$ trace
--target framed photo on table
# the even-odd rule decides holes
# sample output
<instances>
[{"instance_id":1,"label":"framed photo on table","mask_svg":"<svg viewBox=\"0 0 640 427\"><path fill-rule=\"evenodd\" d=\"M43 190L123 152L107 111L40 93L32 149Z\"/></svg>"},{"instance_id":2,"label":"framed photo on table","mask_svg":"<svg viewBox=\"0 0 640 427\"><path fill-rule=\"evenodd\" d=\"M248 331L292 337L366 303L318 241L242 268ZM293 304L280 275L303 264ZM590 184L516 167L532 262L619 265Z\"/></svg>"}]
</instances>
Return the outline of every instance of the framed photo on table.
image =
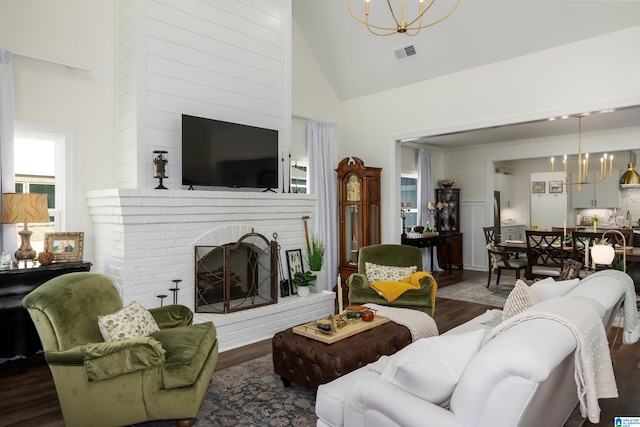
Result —
<instances>
[{"instance_id":1,"label":"framed photo on table","mask_svg":"<svg viewBox=\"0 0 640 427\"><path fill-rule=\"evenodd\" d=\"M55 261L82 261L83 253L83 248L84 232L53 232L51 233L45 233L44 250L53 254Z\"/></svg>"},{"instance_id":2,"label":"framed photo on table","mask_svg":"<svg viewBox=\"0 0 640 427\"><path fill-rule=\"evenodd\" d=\"M546 191L546 182L544 181L533 181L532 184L532 193L545 193Z\"/></svg>"},{"instance_id":3,"label":"framed photo on table","mask_svg":"<svg viewBox=\"0 0 640 427\"><path fill-rule=\"evenodd\" d=\"M549 193L563 193L563 185L562 181L549 181Z\"/></svg>"},{"instance_id":4,"label":"framed photo on table","mask_svg":"<svg viewBox=\"0 0 640 427\"><path fill-rule=\"evenodd\" d=\"M296 272L304 273L302 258L302 254L301 249L297 249L293 250L287 250L286 254L289 276L289 280L291 284L292 293L297 293L297 286L295 285L293 280Z\"/></svg>"}]
</instances>

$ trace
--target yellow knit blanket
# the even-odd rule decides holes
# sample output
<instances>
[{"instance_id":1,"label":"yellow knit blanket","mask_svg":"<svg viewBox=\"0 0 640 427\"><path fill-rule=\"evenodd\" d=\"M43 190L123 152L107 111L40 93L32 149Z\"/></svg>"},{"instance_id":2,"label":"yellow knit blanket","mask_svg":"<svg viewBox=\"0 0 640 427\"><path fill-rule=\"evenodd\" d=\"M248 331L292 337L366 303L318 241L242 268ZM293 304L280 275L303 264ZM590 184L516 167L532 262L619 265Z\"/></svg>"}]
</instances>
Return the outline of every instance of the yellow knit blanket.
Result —
<instances>
[{"instance_id":1,"label":"yellow knit blanket","mask_svg":"<svg viewBox=\"0 0 640 427\"><path fill-rule=\"evenodd\" d=\"M370 286L388 302L392 302L408 290L416 290L420 289L420 280L425 277L429 277L432 282L432 294L431 292L433 310L435 311L435 302L437 286L435 278L429 272L417 272L399 281L385 281L371 282Z\"/></svg>"}]
</instances>

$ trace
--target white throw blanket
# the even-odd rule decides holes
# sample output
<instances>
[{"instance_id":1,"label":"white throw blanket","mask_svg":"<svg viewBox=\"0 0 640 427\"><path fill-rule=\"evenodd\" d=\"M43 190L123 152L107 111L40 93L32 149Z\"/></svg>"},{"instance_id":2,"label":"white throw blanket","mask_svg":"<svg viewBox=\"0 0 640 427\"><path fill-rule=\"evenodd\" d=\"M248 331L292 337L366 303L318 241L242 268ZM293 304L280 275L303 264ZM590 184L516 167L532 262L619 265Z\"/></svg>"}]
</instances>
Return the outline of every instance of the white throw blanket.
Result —
<instances>
[{"instance_id":1,"label":"white throw blanket","mask_svg":"<svg viewBox=\"0 0 640 427\"><path fill-rule=\"evenodd\" d=\"M598 424L600 416L599 398L613 398L618 396L617 388L608 346L607 337L600 317L594 308L587 303L577 299L572 299L569 303L567 298L557 297L540 302L533 307L518 314L504 321L489 332L485 338L485 343L505 330L521 322L538 318L551 319L566 326L573 334L577 342L575 353L575 376L582 417L587 416L590 422Z\"/></svg>"},{"instance_id":2,"label":"white throw blanket","mask_svg":"<svg viewBox=\"0 0 640 427\"><path fill-rule=\"evenodd\" d=\"M597 280L597 277L607 276L619 280L625 287L624 313L623 344L632 344L638 341L640 337L640 322L638 318L637 303L637 299L633 279L627 274L617 270L602 270L582 280L582 283L589 280Z\"/></svg>"},{"instance_id":3,"label":"white throw blanket","mask_svg":"<svg viewBox=\"0 0 640 427\"><path fill-rule=\"evenodd\" d=\"M437 326L432 317L425 313L417 310L384 306L372 303L363 304L375 311L377 315L389 317L393 321L408 328L412 336L412 342L419 340L417 339L438 335L438 331Z\"/></svg>"}]
</instances>

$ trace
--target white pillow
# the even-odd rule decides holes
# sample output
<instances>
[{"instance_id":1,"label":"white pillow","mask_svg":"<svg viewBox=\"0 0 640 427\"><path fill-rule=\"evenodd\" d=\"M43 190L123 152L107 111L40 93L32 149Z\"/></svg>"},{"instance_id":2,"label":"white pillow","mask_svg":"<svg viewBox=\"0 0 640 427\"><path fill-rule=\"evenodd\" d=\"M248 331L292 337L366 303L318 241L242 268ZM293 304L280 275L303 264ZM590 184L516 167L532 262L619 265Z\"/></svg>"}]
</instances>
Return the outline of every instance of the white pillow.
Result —
<instances>
[{"instance_id":1,"label":"white pillow","mask_svg":"<svg viewBox=\"0 0 640 427\"><path fill-rule=\"evenodd\" d=\"M420 339L399 351L391 357L380 378L390 382L412 394L430 402L439 405L448 400L453 392L464 370L479 349L486 332L485 330L477 330L468 333L452 335L443 335Z\"/></svg>"},{"instance_id":2,"label":"white pillow","mask_svg":"<svg viewBox=\"0 0 640 427\"><path fill-rule=\"evenodd\" d=\"M378 265L373 263L365 262L365 273L369 282L388 281L400 281L405 278L410 276L417 271L417 266L402 267Z\"/></svg>"},{"instance_id":3,"label":"white pillow","mask_svg":"<svg viewBox=\"0 0 640 427\"><path fill-rule=\"evenodd\" d=\"M503 321L533 306L541 301L541 299L526 283L521 280L517 280L514 288L508 296L503 309Z\"/></svg>"},{"instance_id":4,"label":"white pillow","mask_svg":"<svg viewBox=\"0 0 640 427\"><path fill-rule=\"evenodd\" d=\"M580 280L578 278L570 280L560 281L554 281L553 278L545 278L545 279L538 281L531 285L531 289L543 300L550 299L556 297L560 297L565 295L579 284Z\"/></svg>"},{"instance_id":5,"label":"white pillow","mask_svg":"<svg viewBox=\"0 0 640 427\"><path fill-rule=\"evenodd\" d=\"M114 313L97 317L99 328L105 342L114 341L118 341L133 338L138 338L148 336L153 333L159 331L158 325L150 312L135 301L129 305Z\"/></svg>"}]
</instances>

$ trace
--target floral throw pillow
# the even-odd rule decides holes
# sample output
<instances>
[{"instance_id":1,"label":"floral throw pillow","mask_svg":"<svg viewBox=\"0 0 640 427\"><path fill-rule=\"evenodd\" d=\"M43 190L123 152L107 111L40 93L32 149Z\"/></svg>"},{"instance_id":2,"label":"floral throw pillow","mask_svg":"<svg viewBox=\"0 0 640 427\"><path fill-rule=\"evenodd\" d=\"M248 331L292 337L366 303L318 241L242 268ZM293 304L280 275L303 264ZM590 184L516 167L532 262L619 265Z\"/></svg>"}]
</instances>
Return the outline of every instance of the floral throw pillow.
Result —
<instances>
[{"instance_id":1,"label":"floral throw pillow","mask_svg":"<svg viewBox=\"0 0 640 427\"><path fill-rule=\"evenodd\" d=\"M129 305L114 313L97 317L100 331L105 341L118 341L133 338L138 338L147 336L160 330L155 320L149 311L134 301Z\"/></svg>"},{"instance_id":2,"label":"floral throw pillow","mask_svg":"<svg viewBox=\"0 0 640 427\"><path fill-rule=\"evenodd\" d=\"M369 282L388 281L400 281L405 278L410 276L417 271L417 266L402 267L378 265L373 263L365 262L365 273Z\"/></svg>"}]
</instances>

